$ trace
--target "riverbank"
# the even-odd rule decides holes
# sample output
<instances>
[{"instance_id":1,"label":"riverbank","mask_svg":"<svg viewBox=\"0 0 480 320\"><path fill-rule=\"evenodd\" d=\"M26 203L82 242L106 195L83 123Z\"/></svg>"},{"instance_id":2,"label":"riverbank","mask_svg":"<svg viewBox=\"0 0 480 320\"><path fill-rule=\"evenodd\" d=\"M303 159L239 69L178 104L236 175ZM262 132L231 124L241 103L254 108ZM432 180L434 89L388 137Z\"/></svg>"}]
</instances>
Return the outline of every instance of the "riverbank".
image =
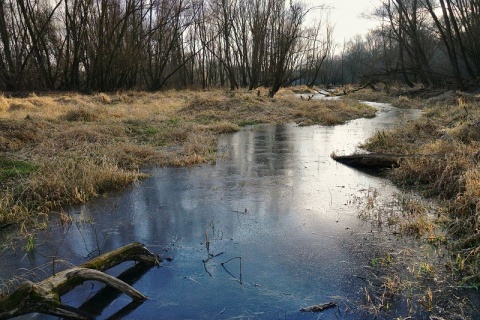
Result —
<instances>
[{"instance_id":1,"label":"riverbank","mask_svg":"<svg viewBox=\"0 0 480 320\"><path fill-rule=\"evenodd\" d=\"M76 93L53 93L38 95L34 94L21 98L0 96L0 183L2 190L0 198L0 227L19 225L25 230L46 225L48 216L52 209L88 201L92 198L111 190L121 188L145 177L140 169L147 166L184 166L212 162L219 156L216 152L217 134L237 131L241 126L259 123L280 123L295 122L301 125L321 124L326 125L339 124L358 117L374 117L375 109L354 101L342 101L300 100L292 90L283 90L273 99L268 98L267 90L251 91L227 91L223 90L187 91L145 92L121 92L114 94L83 95Z\"/></svg>"},{"instance_id":2,"label":"riverbank","mask_svg":"<svg viewBox=\"0 0 480 320\"><path fill-rule=\"evenodd\" d=\"M458 283L454 269L444 267L458 264L444 248L447 238L431 222L431 216L439 212L437 207L426 204L412 193L401 194L390 203L388 182L341 165L333 166L328 155L334 150L351 150L378 130L384 130L417 117L407 116L411 111L418 115L418 111L387 108L374 119L359 119L337 128L284 126L260 126L221 138L217 149L231 156L219 160L216 166L198 166L194 168L165 168L152 170L152 179L146 180L126 194L109 193L85 206L70 207L63 217L72 219L64 225L49 224L47 230L30 239L19 251L28 251L38 265L51 263L50 256L61 257L71 262L95 252L114 249L117 244L139 240L158 248L165 248L174 259L170 270L181 270L182 274L191 275L202 295L206 292L226 292L224 282L219 291L215 281L200 281L223 278L208 272L219 266L213 258L207 265L201 263L205 247L202 239L212 239L206 250L224 253L218 262L227 260L226 255L242 258L245 270L248 301L254 296L273 313L278 305L293 313L303 306L334 299L340 303L339 312L351 313L351 319L376 317L380 319L414 317L424 319L437 317L465 319L461 315L475 315L478 299L470 299L463 285ZM157 290L144 292L157 301L179 301L176 294L180 293L184 302L186 290L178 290L186 284L176 282L172 287L164 286L159 298ZM225 110L217 106L214 112L197 104L191 114L221 115ZM282 294L272 296L288 297L288 301L268 300L260 287L268 291L275 288ZM177 274L170 278L144 279L147 284L162 279L184 282L186 278ZM217 305L210 305L212 316L228 305L228 301L222 301ZM18 257L12 258L6 254L3 261L18 261L13 270L25 267ZM178 143L158 148L173 152L182 150ZM244 314L248 308L242 303L231 315ZM24 170L36 173L37 167L25 165ZM197 281L213 285L209 289L197 285ZM421 241L402 234L413 234L427 241ZM290 269L284 269L286 252ZM326 279L333 280L333 284L323 284ZM194 294L188 305L197 300ZM294 284L288 281L296 274ZM283 295L293 289L294 295ZM279 283L286 286L282 289L277 289ZM357 214L368 222L359 221ZM188 113L182 106L177 110ZM272 258L272 251L279 256ZM279 271L272 266L281 266Z\"/></svg>"},{"instance_id":3,"label":"riverbank","mask_svg":"<svg viewBox=\"0 0 480 320\"><path fill-rule=\"evenodd\" d=\"M58 269L61 260L73 264L81 264L89 257L118 248L121 244L140 241L156 252L172 260L146 274L135 284L135 288L149 297L149 301L130 314L129 318L143 318L154 313L166 318L213 318L219 315L224 318L255 317L260 319L289 318L317 319L319 314L302 314L300 308L330 301L337 302L339 307L326 310L321 316L331 318L336 316L346 319L371 319L375 316L367 309L363 311L365 286L373 300L370 283L381 289L381 275L371 273L373 267L378 268L381 257L392 256L405 246L411 253L417 246L395 242L391 248L385 244L386 239L403 241L412 237L398 237L358 218L360 204L355 198L364 199L369 190L378 190L377 202L389 199L400 191L388 181L336 163L329 156L332 150L344 151L353 150L376 131L393 127L404 121L418 117L418 110L401 110L378 104L377 116L371 119L361 118L336 127L263 124L244 128L237 133L219 136L218 149L225 157L219 158L215 165L153 168L148 171L151 176L137 185L99 197L84 205L69 207L67 213L73 221L63 226L53 218L47 229L35 235L35 249L27 255L22 251L23 239L17 242L17 250L3 250L1 279L25 279L23 270L44 270L42 275ZM391 303L386 319L414 316L409 310L411 306L417 306L418 290L414 294L405 293L411 303L407 306ZM80 306L99 289L86 284L79 293L61 299ZM417 268L413 261L406 266ZM432 287L436 303L436 288ZM118 310L113 305L108 310ZM110 316L108 311L102 318Z\"/></svg>"},{"instance_id":4,"label":"riverbank","mask_svg":"<svg viewBox=\"0 0 480 320\"><path fill-rule=\"evenodd\" d=\"M424 207L416 207L402 223L404 232L425 238L430 242L445 241L452 250L453 255L447 264L447 268L458 273L463 279L462 284L478 287L480 283L480 128L480 95L476 94L449 91L437 92L416 92L410 95L408 91L399 96L382 94L394 104L420 108L424 110L422 118L390 131L379 131L362 146L371 152L391 153L403 155L410 154L421 155L417 157L405 158L399 167L391 170L389 177L399 186L418 192L427 198L432 198L440 202L440 207L433 211ZM361 96L352 94L351 99L368 98L369 93L382 100L381 93L364 91ZM445 237L439 238L433 232L435 227L446 231ZM434 226L431 219L426 218L427 215L434 216Z\"/></svg>"}]
</instances>

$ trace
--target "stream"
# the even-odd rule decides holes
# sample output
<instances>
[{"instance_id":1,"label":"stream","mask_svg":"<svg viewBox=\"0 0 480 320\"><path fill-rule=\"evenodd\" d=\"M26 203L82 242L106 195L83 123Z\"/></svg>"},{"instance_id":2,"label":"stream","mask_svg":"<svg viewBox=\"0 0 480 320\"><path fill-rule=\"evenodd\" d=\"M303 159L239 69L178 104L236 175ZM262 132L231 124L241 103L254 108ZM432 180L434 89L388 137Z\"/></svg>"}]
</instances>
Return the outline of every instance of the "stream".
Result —
<instances>
[{"instance_id":1,"label":"stream","mask_svg":"<svg viewBox=\"0 0 480 320\"><path fill-rule=\"evenodd\" d=\"M163 262L163 266L152 268L135 280L134 287L149 298L144 304L132 306L130 298L122 294L108 299L101 294L92 298L102 287L98 282L86 282L62 298L62 302L75 307L80 306L102 319L372 319L371 315L355 307L364 297L365 278L361 275L371 266L372 260L385 255L384 242L408 240L392 239L358 217L366 198L377 189L380 197L387 199L399 192L387 179L367 174L337 163L330 158L330 153L347 154L355 152L359 144L379 130L387 129L420 116L420 111L396 109L385 104L373 103L379 110L376 118L355 120L339 126L261 125L243 128L240 132L221 136L218 148L220 156L216 164L182 168L154 168L147 171L151 177L125 190L109 193L87 204L68 209L73 221L65 226L55 222L35 238L36 249L29 255L19 248L3 250L0 261L0 279L42 279L57 271L135 241L142 242L151 250L173 260ZM299 308L331 301L339 302L339 306L319 313L300 312ZM389 317L408 316L407 306L399 304ZM45 315L26 315L23 319L55 319ZM108 272L116 276L126 268L121 265Z\"/></svg>"}]
</instances>

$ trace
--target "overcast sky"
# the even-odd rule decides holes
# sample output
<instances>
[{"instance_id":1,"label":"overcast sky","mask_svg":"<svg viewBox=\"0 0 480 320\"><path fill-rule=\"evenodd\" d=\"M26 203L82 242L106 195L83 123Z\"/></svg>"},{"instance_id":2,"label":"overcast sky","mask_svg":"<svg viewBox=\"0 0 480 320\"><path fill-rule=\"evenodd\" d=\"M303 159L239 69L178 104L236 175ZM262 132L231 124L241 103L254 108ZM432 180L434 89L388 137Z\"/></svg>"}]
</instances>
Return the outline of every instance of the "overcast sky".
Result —
<instances>
[{"instance_id":1,"label":"overcast sky","mask_svg":"<svg viewBox=\"0 0 480 320\"><path fill-rule=\"evenodd\" d=\"M340 44L343 43L344 39L348 41L357 34L363 34L367 33L369 29L373 28L379 22L371 21L361 17L362 14L372 12L375 7L380 3L380 0L303 0L309 6L326 5L331 8L330 19L335 26L335 42Z\"/></svg>"}]
</instances>

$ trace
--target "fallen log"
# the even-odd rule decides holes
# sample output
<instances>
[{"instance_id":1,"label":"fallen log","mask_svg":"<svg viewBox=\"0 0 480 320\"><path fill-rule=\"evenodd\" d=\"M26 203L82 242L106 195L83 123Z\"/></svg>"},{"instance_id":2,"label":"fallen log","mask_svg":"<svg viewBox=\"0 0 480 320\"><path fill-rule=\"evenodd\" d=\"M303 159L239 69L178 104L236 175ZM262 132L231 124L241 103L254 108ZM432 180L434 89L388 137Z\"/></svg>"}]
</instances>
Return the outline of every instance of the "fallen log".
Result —
<instances>
[{"instance_id":1,"label":"fallen log","mask_svg":"<svg viewBox=\"0 0 480 320\"><path fill-rule=\"evenodd\" d=\"M149 251L143 244L136 242L130 244L109 252L101 255L81 265L81 267L103 271L107 270L126 261L135 261L140 263L144 263L148 265L158 265L163 261L161 257Z\"/></svg>"},{"instance_id":2,"label":"fallen log","mask_svg":"<svg viewBox=\"0 0 480 320\"><path fill-rule=\"evenodd\" d=\"M151 266L158 265L162 260L159 256L152 253L141 243L133 243L108 253L104 254L85 263L78 267L71 268L60 272L38 283L34 283L27 281L20 285L17 289L7 296L0 298L0 319L6 319L34 312L43 313L71 319L93 319L94 317L90 314L77 308L62 304L60 297L70 291L87 280L94 280L99 281L124 293L131 297L133 301L141 302L148 298L123 281L102 272L126 261L135 261L139 263Z\"/></svg>"},{"instance_id":3,"label":"fallen log","mask_svg":"<svg viewBox=\"0 0 480 320\"><path fill-rule=\"evenodd\" d=\"M98 291L81 305L78 308L96 317L100 316L103 311L123 293L110 286L106 286ZM148 265L139 262L116 277L132 286L145 274L154 266ZM133 300L127 305L113 315L109 316L110 319L122 319L132 311L136 309L136 308L145 301L137 301ZM123 317L118 315L123 314Z\"/></svg>"},{"instance_id":4,"label":"fallen log","mask_svg":"<svg viewBox=\"0 0 480 320\"><path fill-rule=\"evenodd\" d=\"M331 157L336 161L352 167L359 168L374 170L379 169L389 169L394 167L398 167L403 160L414 157L418 157L418 155L405 155L391 154L371 153L369 154L357 154L340 156L333 154Z\"/></svg>"}]
</instances>

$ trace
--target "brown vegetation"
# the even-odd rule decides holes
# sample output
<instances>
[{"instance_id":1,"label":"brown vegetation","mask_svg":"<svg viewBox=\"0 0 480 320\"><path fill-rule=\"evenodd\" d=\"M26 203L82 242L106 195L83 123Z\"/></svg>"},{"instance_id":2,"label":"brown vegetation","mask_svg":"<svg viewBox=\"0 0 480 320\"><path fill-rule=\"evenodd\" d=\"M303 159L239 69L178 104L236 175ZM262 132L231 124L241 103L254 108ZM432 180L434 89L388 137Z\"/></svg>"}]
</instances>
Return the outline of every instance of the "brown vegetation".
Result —
<instances>
[{"instance_id":1,"label":"brown vegetation","mask_svg":"<svg viewBox=\"0 0 480 320\"><path fill-rule=\"evenodd\" d=\"M459 271L465 272L475 284L480 285L480 148L480 95L449 92L438 97L429 99L415 99L417 103L427 105L422 118L395 130L386 132L380 131L366 143L365 147L369 150L377 152L388 152L400 154L416 154L425 156L405 158L399 167L391 170L391 178L400 185L422 191L424 195L440 199L444 205L443 209L438 210L437 215L446 226L449 235L455 242L455 247L458 251L457 259L461 259L463 268Z\"/></svg>"},{"instance_id":2,"label":"brown vegetation","mask_svg":"<svg viewBox=\"0 0 480 320\"><path fill-rule=\"evenodd\" d=\"M270 99L266 89L259 92L245 91L226 92L222 90L200 91L169 91L158 93L132 92L121 92L114 94L81 95L76 93L40 95L33 95L23 98L8 98L0 95L0 162L7 164L0 172L0 225L22 222L27 225L53 208L86 201L104 192L125 186L146 176L138 170L143 167L155 165L192 165L216 160L216 134L238 131L242 125L260 123L336 124L354 118L374 115L374 109L357 102L321 101L317 100L303 101L294 96L291 91L281 90L276 99Z\"/></svg>"}]
</instances>

